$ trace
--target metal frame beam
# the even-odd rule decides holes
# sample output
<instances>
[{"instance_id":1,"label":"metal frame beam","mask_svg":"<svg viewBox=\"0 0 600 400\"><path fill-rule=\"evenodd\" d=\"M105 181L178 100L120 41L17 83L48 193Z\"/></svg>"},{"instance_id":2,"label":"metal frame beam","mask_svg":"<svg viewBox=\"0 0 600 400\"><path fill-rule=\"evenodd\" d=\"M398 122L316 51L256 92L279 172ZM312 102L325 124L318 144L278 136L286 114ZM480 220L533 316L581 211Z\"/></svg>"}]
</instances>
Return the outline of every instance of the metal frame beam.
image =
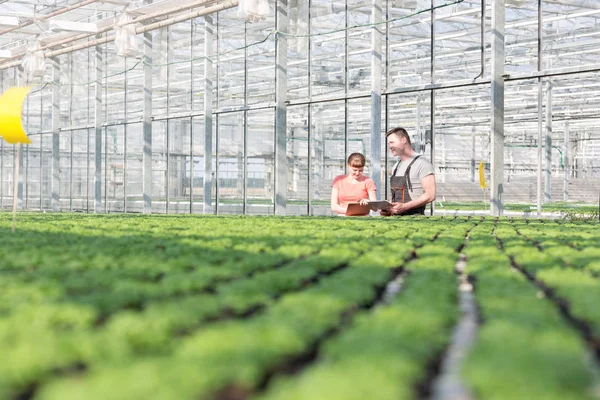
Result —
<instances>
[{"instance_id":1,"label":"metal frame beam","mask_svg":"<svg viewBox=\"0 0 600 400\"><path fill-rule=\"evenodd\" d=\"M94 187L94 213L100 213L102 209L102 197L101 193L102 181L102 126L103 122L102 117L102 81L103 75L104 57L101 44L95 47L95 57L96 61L95 70L95 77L94 122L95 144Z\"/></svg>"},{"instance_id":2,"label":"metal frame beam","mask_svg":"<svg viewBox=\"0 0 600 400\"><path fill-rule=\"evenodd\" d=\"M286 215L287 183L287 86L287 57L288 41L286 36L277 33L276 37L275 92L276 99L275 122L275 207L274 211L276 215ZM280 32L288 32L288 0L276 0L276 29Z\"/></svg>"},{"instance_id":3,"label":"metal frame beam","mask_svg":"<svg viewBox=\"0 0 600 400\"><path fill-rule=\"evenodd\" d=\"M52 67L53 80L55 83L52 90L52 162L51 197L52 211L56 212L60 211L60 131L60 88L59 84L60 80L60 62L58 58L51 59Z\"/></svg>"},{"instance_id":4,"label":"metal frame beam","mask_svg":"<svg viewBox=\"0 0 600 400\"><path fill-rule=\"evenodd\" d=\"M504 79L505 47L505 0L492 0L492 20L491 91L491 174L490 197L490 208L492 215L497 216L503 215L503 184L504 162Z\"/></svg>"},{"instance_id":5,"label":"metal frame beam","mask_svg":"<svg viewBox=\"0 0 600 400\"><path fill-rule=\"evenodd\" d=\"M371 139L370 157L371 165L371 175L375 182L378 197L381 197L381 180L382 176L381 172L382 144L382 90L381 86L382 74L382 40L383 34L381 30L383 18L382 0L372 0L371 23L376 25L372 26L371 73Z\"/></svg>"},{"instance_id":6,"label":"metal frame beam","mask_svg":"<svg viewBox=\"0 0 600 400\"><path fill-rule=\"evenodd\" d=\"M149 31L143 34L143 46L144 50L143 57L143 143L142 166L143 214L152 214L152 118L152 35Z\"/></svg>"},{"instance_id":7,"label":"metal frame beam","mask_svg":"<svg viewBox=\"0 0 600 400\"><path fill-rule=\"evenodd\" d=\"M203 190L204 194L203 199L203 214L213 214L212 202L213 174L212 162L213 144L213 97L214 75L213 57L214 53L213 49L214 31L213 19L211 15L205 16L204 47L205 56L204 63L204 125L204 173Z\"/></svg>"},{"instance_id":8,"label":"metal frame beam","mask_svg":"<svg viewBox=\"0 0 600 400\"><path fill-rule=\"evenodd\" d=\"M544 172L545 184L544 201L547 203L551 202L551 183L552 161L552 83L548 79L546 89L546 110L545 133L545 168Z\"/></svg>"}]
</instances>

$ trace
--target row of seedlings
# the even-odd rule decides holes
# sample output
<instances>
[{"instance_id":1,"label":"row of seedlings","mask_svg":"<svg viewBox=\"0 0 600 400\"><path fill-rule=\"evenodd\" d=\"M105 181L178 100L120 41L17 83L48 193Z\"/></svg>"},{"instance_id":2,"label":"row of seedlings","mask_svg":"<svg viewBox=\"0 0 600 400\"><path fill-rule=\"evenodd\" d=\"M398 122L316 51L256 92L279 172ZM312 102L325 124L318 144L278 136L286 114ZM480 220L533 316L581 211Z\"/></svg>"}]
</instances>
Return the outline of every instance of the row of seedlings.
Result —
<instances>
[{"instance_id":1,"label":"row of seedlings","mask_svg":"<svg viewBox=\"0 0 600 400\"><path fill-rule=\"evenodd\" d=\"M463 366L463 378L477 399L493 400L542 398L547 399L592 399L593 378L590 367L586 359L588 354L585 344L578 333L562 316L557 307L544 296L520 271L513 267L508 254L520 257L530 253L540 253L535 247L523 245L517 249L512 241L518 240L508 221L491 222L487 221L472 230L469 236L469 242L464 251L467 257L468 272L474 281L476 298L482 320L477 339Z\"/></svg>"},{"instance_id":2,"label":"row of seedlings","mask_svg":"<svg viewBox=\"0 0 600 400\"><path fill-rule=\"evenodd\" d=\"M352 259L347 267L300 292L287 294L262 312L248 319L217 322L178 340L169 354L133 359L129 362L92 365L84 375L55 380L39 388L37 399L76 398L85 394L86 398L208 398L252 393L262 386L268 377L313 354L320 341L334 333L344 321L361 308L369 307L377 301L382 289L397 271L388 264L377 261L386 258L385 245L374 245L363 255ZM406 232L391 230L386 236L386 241L397 241L395 260L407 258L415 246L409 240L405 240Z\"/></svg>"}]
</instances>

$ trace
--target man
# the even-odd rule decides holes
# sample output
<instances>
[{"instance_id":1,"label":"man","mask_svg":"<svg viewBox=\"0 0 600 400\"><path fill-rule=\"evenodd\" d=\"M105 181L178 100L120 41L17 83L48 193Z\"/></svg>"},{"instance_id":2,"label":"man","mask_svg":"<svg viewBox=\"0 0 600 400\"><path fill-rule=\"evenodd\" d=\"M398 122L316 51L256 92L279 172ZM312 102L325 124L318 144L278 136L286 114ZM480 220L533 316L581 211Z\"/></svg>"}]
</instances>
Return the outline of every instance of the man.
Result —
<instances>
[{"instance_id":1,"label":"man","mask_svg":"<svg viewBox=\"0 0 600 400\"><path fill-rule=\"evenodd\" d=\"M436 183L432 164L422 156L417 154L412 147L410 138L406 130L400 127L389 130L386 135L388 147L393 155L401 158L394 167L390 180L390 186L392 194L392 206L390 210L381 211L381 215L424 215L426 204L433 202L436 198Z\"/></svg>"}]
</instances>

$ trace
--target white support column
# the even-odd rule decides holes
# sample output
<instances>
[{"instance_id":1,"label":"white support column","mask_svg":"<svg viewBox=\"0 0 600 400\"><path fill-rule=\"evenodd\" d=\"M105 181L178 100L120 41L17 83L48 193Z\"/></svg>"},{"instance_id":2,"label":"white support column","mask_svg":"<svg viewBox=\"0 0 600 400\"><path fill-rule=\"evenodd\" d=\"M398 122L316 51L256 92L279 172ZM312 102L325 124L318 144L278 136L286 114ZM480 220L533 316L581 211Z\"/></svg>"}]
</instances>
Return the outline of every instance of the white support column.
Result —
<instances>
[{"instance_id":1,"label":"white support column","mask_svg":"<svg viewBox=\"0 0 600 400\"><path fill-rule=\"evenodd\" d=\"M544 199L545 203L551 202L551 183L552 161L552 84L550 80L548 80L546 88L546 118L545 141L545 188Z\"/></svg>"},{"instance_id":2,"label":"white support column","mask_svg":"<svg viewBox=\"0 0 600 400\"><path fill-rule=\"evenodd\" d=\"M542 140L543 122L542 118L543 98L543 82L541 76L538 80L538 118L537 163L537 217L541 219L542 203L542 159L543 155ZM538 0L538 24L537 43L538 72L541 72L542 68L542 50L543 32L542 25L543 21L542 4L542 0Z\"/></svg>"},{"instance_id":3,"label":"white support column","mask_svg":"<svg viewBox=\"0 0 600 400\"><path fill-rule=\"evenodd\" d=\"M152 214L152 118L152 32L147 32L143 34L143 143L142 166L143 214Z\"/></svg>"},{"instance_id":4,"label":"white support column","mask_svg":"<svg viewBox=\"0 0 600 400\"><path fill-rule=\"evenodd\" d=\"M96 45L95 50L96 65L95 68L95 81L94 85L95 89L94 110L94 123L95 145L95 149L94 153L95 157L94 174L94 213L100 213L102 210L102 198L101 194L102 180L102 122L102 84L104 59L101 45ZM102 35L97 35L98 40Z\"/></svg>"},{"instance_id":5,"label":"white support column","mask_svg":"<svg viewBox=\"0 0 600 400\"><path fill-rule=\"evenodd\" d=\"M52 211L56 212L60 211L60 139L59 135L60 121L60 87L58 83L60 82L60 63L58 58L53 58L51 61L53 72L53 80L55 83L52 90L52 160L51 197Z\"/></svg>"},{"instance_id":6,"label":"white support column","mask_svg":"<svg viewBox=\"0 0 600 400\"><path fill-rule=\"evenodd\" d=\"M569 195L569 189L568 191L569 184L570 166L571 168L570 157L570 147L569 126L569 122L565 120L564 133L564 141L563 158L564 174L563 197L563 201L568 201Z\"/></svg>"},{"instance_id":7,"label":"white support column","mask_svg":"<svg viewBox=\"0 0 600 400\"><path fill-rule=\"evenodd\" d=\"M204 84L205 99L204 100L204 158L203 211L204 214L213 214L212 204L213 172L212 164L213 142L213 90L214 70L212 58L214 54L213 49L213 35L214 37L213 19L210 14L205 17L205 30L204 51L205 55L204 68L205 79Z\"/></svg>"},{"instance_id":8,"label":"white support column","mask_svg":"<svg viewBox=\"0 0 600 400\"><path fill-rule=\"evenodd\" d=\"M435 91L431 89L430 94L430 161L435 172L436 166L435 160L436 150L435 146L436 124L436 105L435 107L436 102ZM435 1L431 0L431 6L430 15L431 21L430 44L430 65L431 85L435 84L435 72L436 68L435 59L435 45L436 41L435 20ZM430 204L430 215L433 215L435 210L435 201Z\"/></svg>"},{"instance_id":9,"label":"white support column","mask_svg":"<svg viewBox=\"0 0 600 400\"><path fill-rule=\"evenodd\" d=\"M286 36L279 34L276 37L276 73L275 92L276 96L275 127L275 215L286 215L287 179L287 84L287 55L288 41ZM280 32L288 32L288 0L276 0L276 29Z\"/></svg>"},{"instance_id":10,"label":"white support column","mask_svg":"<svg viewBox=\"0 0 600 400\"><path fill-rule=\"evenodd\" d=\"M370 151L371 175L375 182L378 197L381 197L381 172L382 122L381 118L382 110L381 94L382 56L382 38L381 23L383 19L382 4L382 0L372 0L371 24L375 24L372 29L371 69L371 146Z\"/></svg>"},{"instance_id":11,"label":"white support column","mask_svg":"<svg viewBox=\"0 0 600 400\"><path fill-rule=\"evenodd\" d=\"M503 216L503 184L504 162L504 82L505 44L505 0L492 0L492 37L491 102L491 174L490 197L490 209L493 216Z\"/></svg>"}]
</instances>

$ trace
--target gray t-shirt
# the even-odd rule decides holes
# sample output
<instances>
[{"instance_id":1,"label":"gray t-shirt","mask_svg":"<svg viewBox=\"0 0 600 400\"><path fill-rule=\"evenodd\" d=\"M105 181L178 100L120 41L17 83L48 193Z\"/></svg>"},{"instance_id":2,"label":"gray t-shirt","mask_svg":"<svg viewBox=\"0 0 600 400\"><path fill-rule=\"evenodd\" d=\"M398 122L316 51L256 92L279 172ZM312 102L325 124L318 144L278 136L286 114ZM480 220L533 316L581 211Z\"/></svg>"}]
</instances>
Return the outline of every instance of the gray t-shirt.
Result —
<instances>
[{"instance_id":1,"label":"gray t-shirt","mask_svg":"<svg viewBox=\"0 0 600 400\"><path fill-rule=\"evenodd\" d=\"M423 187L421 181L424 177L434 174L434 169L432 165L424 156L420 156L413 164L410 171L410 180L412 187L411 191L409 187L408 193L413 200L417 198L423 194ZM407 168L415 157L409 159L396 163L392 171L397 168L395 176L404 176Z\"/></svg>"}]
</instances>

